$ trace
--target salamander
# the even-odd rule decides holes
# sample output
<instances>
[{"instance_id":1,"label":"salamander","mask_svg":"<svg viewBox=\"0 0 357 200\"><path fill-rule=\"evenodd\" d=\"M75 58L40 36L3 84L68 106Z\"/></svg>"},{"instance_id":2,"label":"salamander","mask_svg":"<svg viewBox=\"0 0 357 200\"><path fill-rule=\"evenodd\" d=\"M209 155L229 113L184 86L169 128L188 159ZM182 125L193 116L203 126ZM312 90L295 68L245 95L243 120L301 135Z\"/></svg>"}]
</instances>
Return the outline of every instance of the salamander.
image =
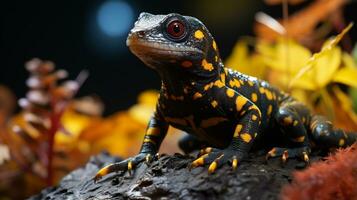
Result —
<instances>
[{"instance_id":1,"label":"salamander","mask_svg":"<svg viewBox=\"0 0 357 200\"><path fill-rule=\"evenodd\" d=\"M100 170L93 179L97 180L112 172L122 170L131 172L139 163L144 162L150 163L157 152L167 132L169 125L184 131L189 134L180 140L179 145L186 153L201 149L198 158L192 162L191 167L208 166L208 173L214 173L216 169L227 163L235 170L251 150L260 144L267 146L267 158L274 157L280 157L284 163L288 158L299 158L308 163L312 145L323 148L346 147L356 141L356 134L348 133L341 129L334 128L331 122L322 116L311 113L307 106L267 82L225 67L220 56L217 44L210 32L202 22L196 18L173 13L166 15L155 15L147 13L141 13L133 28L128 35L126 43L130 50L135 55L144 63L158 73L162 81L161 87L156 108L149 122L139 154L123 161L106 166Z\"/></svg>"}]
</instances>

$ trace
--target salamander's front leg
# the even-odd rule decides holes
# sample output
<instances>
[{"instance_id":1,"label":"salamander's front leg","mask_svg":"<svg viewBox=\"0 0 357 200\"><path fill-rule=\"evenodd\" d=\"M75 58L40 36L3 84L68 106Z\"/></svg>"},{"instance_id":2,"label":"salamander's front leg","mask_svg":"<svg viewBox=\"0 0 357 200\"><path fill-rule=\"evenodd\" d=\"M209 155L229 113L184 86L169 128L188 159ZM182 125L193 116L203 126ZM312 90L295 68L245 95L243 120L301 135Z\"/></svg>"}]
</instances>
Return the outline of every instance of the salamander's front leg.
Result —
<instances>
[{"instance_id":1,"label":"salamander's front leg","mask_svg":"<svg viewBox=\"0 0 357 200\"><path fill-rule=\"evenodd\" d=\"M202 166L209 163L208 173L212 173L219 167L225 163L230 163L234 171L237 168L238 164L248 153L251 147L255 137L257 136L261 122L261 113L258 107L253 103L243 96L238 94L235 99L234 103L236 111L235 116L238 120L232 140L229 146L223 150L209 147L204 149L200 152L201 156L192 163L192 167Z\"/></svg>"},{"instance_id":2,"label":"salamander's front leg","mask_svg":"<svg viewBox=\"0 0 357 200\"><path fill-rule=\"evenodd\" d=\"M160 113L155 112L153 116L150 120L146 132L141 149L138 155L127 159L123 161L106 166L99 170L94 178L94 182L100 179L104 176L110 173L120 171L124 171L128 170L129 174L135 167L135 166L144 161L148 164L157 153L162 141L167 133L168 125L159 114Z\"/></svg>"}]
</instances>

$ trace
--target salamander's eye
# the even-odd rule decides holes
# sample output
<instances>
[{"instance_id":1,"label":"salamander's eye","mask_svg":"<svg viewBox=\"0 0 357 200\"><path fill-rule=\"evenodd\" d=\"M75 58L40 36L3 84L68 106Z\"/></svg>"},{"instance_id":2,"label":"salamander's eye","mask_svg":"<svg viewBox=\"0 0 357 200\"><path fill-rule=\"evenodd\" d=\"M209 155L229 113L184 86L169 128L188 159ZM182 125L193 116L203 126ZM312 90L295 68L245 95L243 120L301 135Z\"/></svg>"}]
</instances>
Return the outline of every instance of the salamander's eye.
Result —
<instances>
[{"instance_id":1,"label":"salamander's eye","mask_svg":"<svg viewBox=\"0 0 357 200\"><path fill-rule=\"evenodd\" d=\"M186 28L184 23L179 20L173 20L175 21L171 21L167 26L167 27L166 31L171 38L175 40L179 40L183 38L186 34Z\"/></svg>"}]
</instances>

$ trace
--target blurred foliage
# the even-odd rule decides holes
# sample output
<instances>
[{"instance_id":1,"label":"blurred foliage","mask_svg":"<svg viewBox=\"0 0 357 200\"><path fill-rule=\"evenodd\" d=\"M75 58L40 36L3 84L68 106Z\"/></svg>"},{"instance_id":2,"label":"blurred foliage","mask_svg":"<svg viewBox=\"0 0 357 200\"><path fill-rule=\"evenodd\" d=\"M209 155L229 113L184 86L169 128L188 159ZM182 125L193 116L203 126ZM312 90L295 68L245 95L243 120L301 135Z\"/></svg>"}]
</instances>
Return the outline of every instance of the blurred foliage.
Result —
<instances>
[{"instance_id":1,"label":"blurred foliage","mask_svg":"<svg viewBox=\"0 0 357 200\"><path fill-rule=\"evenodd\" d=\"M351 98L352 98L354 111L357 113L357 89L355 88L351 88L350 90L350 94Z\"/></svg>"},{"instance_id":2,"label":"blurred foliage","mask_svg":"<svg viewBox=\"0 0 357 200\"><path fill-rule=\"evenodd\" d=\"M281 31L275 29L276 26L272 22L273 18L268 18L261 15L257 15L257 22L254 26L254 29L258 37L267 41L275 41L284 34L288 34L290 38L312 48L320 45L326 36L330 33L332 26L336 26L335 28L339 33L342 29L344 24L342 10L344 5L345 5L350 1L346 0L315 0L302 9L290 15L288 19L278 19L275 21L285 28ZM266 0L266 2L272 2L277 3L282 0ZM298 4L304 1L288 1Z\"/></svg>"},{"instance_id":3,"label":"blurred foliage","mask_svg":"<svg viewBox=\"0 0 357 200\"><path fill-rule=\"evenodd\" d=\"M353 24L350 24L335 37L328 39L321 43L321 50L317 52L304 45L289 35L281 35L274 38L275 39L260 37L256 38L250 37L244 37L237 42L230 56L226 61L226 66L230 67L244 73L266 80L270 83L292 94L294 97L303 102L316 112L326 115L338 125L349 130L357 130L357 116L352 108L353 104L345 88L347 86L357 88L357 65L351 53L337 45L344 37L351 28ZM345 117L348 116L348 121L342 121ZM280 24L281 27L284 31L286 27ZM342 113L346 116L336 117Z\"/></svg>"},{"instance_id":4,"label":"blurred foliage","mask_svg":"<svg viewBox=\"0 0 357 200\"><path fill-rule=\"evenodd\" d=\"M64 109L58 122L60 125L55 134L52 154L53 164L52 163L54 183L55 183L70 171L84 164L88 160L91 155L97 154L101 151L105 150L115 155L123 157L127 157L135 155L139 150L145 131L147 123L155 107L158 95L157 91L149 90L140 94L138 98L138 103L134 105L126 111L121 111L105 118L101 117L104 107L99 98L90 96L74 99L68 99L67 105L61 108ZM34 98L27 94L27 98L18 100L23 108L21 112L15 115L11 116L15 103L15 99L10 91L4 87L0 87L0 132L0 177L3 181L0 185L0 196L6 196L12 199L22 199L32 194L36 193L46 185L45 179L47 178L46 163L40 159L47 159L48 151L49 137L45 137L48 133L45 128L36 123L44 123L49 115L45 114L33 109L35 105L38 106L40 102L35 102L48 98ZM178 137L181 137L181 131L170 128L167 136L160 151L162 153L174 153L179 151L177 144ZM42 117L43 120L37 121L33 121L34 117L25 117L30 114ZM14 192L19 188L24 188L23 193ZM44 103L40 109L50 109ZM39 61L43 64L49 64L54 65L48 61ZM37 89L32 88L29 92L38 91L38 86ZM29 80L34 78L32 74ZM12 187L15 183L18 187ZM30 81L26 83L31 85Z\"/></svg>"},{"instance_id":5,"label":"blurred foliage","mask_svg":"<svg viewBox=\"0 0 357 200\"><path fill-rule=\"evenodd\" d=\"M107 117L102 116L104 106L98 97L93 96L73 98L85 78L81 75L76 81L62 81L68 74L62 70L55 71L53 62L36 59L26 64L30 76L26 83L30 88L25 98L18 100L22 109L17 114L13 114L17 100L10 90L0 85L0 180L0 195L12 199L21 199L42 189L51 178L55 183L70 171L85 163L89 157L105 149L111 153L125 158L136 154L139 150L147 124L156 104L158 92L153 90L145 91L138 95L138 102L129 108ZM344 18L342 8L348 0L315 0L286 19L275 19L263 13L257 14L257 22L254 26L257 37L244 37L237 42L230 56L226 61L226 65L243 73L261 78L286 91L303 102L316 112L328 115L340 127L349 130L357 130L357 117L352 108L357 109L357 46L350 54L350 43ZM179 151L177 142L182 132L171 127L160 149L160 153L174 153ZM270 5L281 4L283 0L264 0ZM306 0L288 0L289 5L299 4ZM328 39L333 33L341 33L335 37ZM341 46L336 45L342 39ZM20 187L23 193L17 192Z\"/></svg>"}]
</instances>

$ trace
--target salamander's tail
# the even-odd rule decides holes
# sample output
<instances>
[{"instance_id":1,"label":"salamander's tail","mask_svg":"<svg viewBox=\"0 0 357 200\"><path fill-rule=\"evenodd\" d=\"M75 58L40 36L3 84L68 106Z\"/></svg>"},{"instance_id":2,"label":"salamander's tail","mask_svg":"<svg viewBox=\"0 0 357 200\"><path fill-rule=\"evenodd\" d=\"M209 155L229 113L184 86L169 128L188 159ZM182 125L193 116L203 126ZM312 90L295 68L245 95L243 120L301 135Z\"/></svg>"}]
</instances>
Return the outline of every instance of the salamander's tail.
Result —
<instances>
[{"instance_id":1,"label":"salamander's tail","mask_svg":"<svg viewBox=\"0 0 357 200\"><path fill-rule=\"evenodd\" d=\"M351 132L347 132L341 129L337 129L333 127L332 123L329 121L323 116L317 115L313 115L310 124L310 130L315 143L319 146L328 148L341 147L346 147L351 145L357 141L357 133Z\"/></svg>"}]
</instances>

